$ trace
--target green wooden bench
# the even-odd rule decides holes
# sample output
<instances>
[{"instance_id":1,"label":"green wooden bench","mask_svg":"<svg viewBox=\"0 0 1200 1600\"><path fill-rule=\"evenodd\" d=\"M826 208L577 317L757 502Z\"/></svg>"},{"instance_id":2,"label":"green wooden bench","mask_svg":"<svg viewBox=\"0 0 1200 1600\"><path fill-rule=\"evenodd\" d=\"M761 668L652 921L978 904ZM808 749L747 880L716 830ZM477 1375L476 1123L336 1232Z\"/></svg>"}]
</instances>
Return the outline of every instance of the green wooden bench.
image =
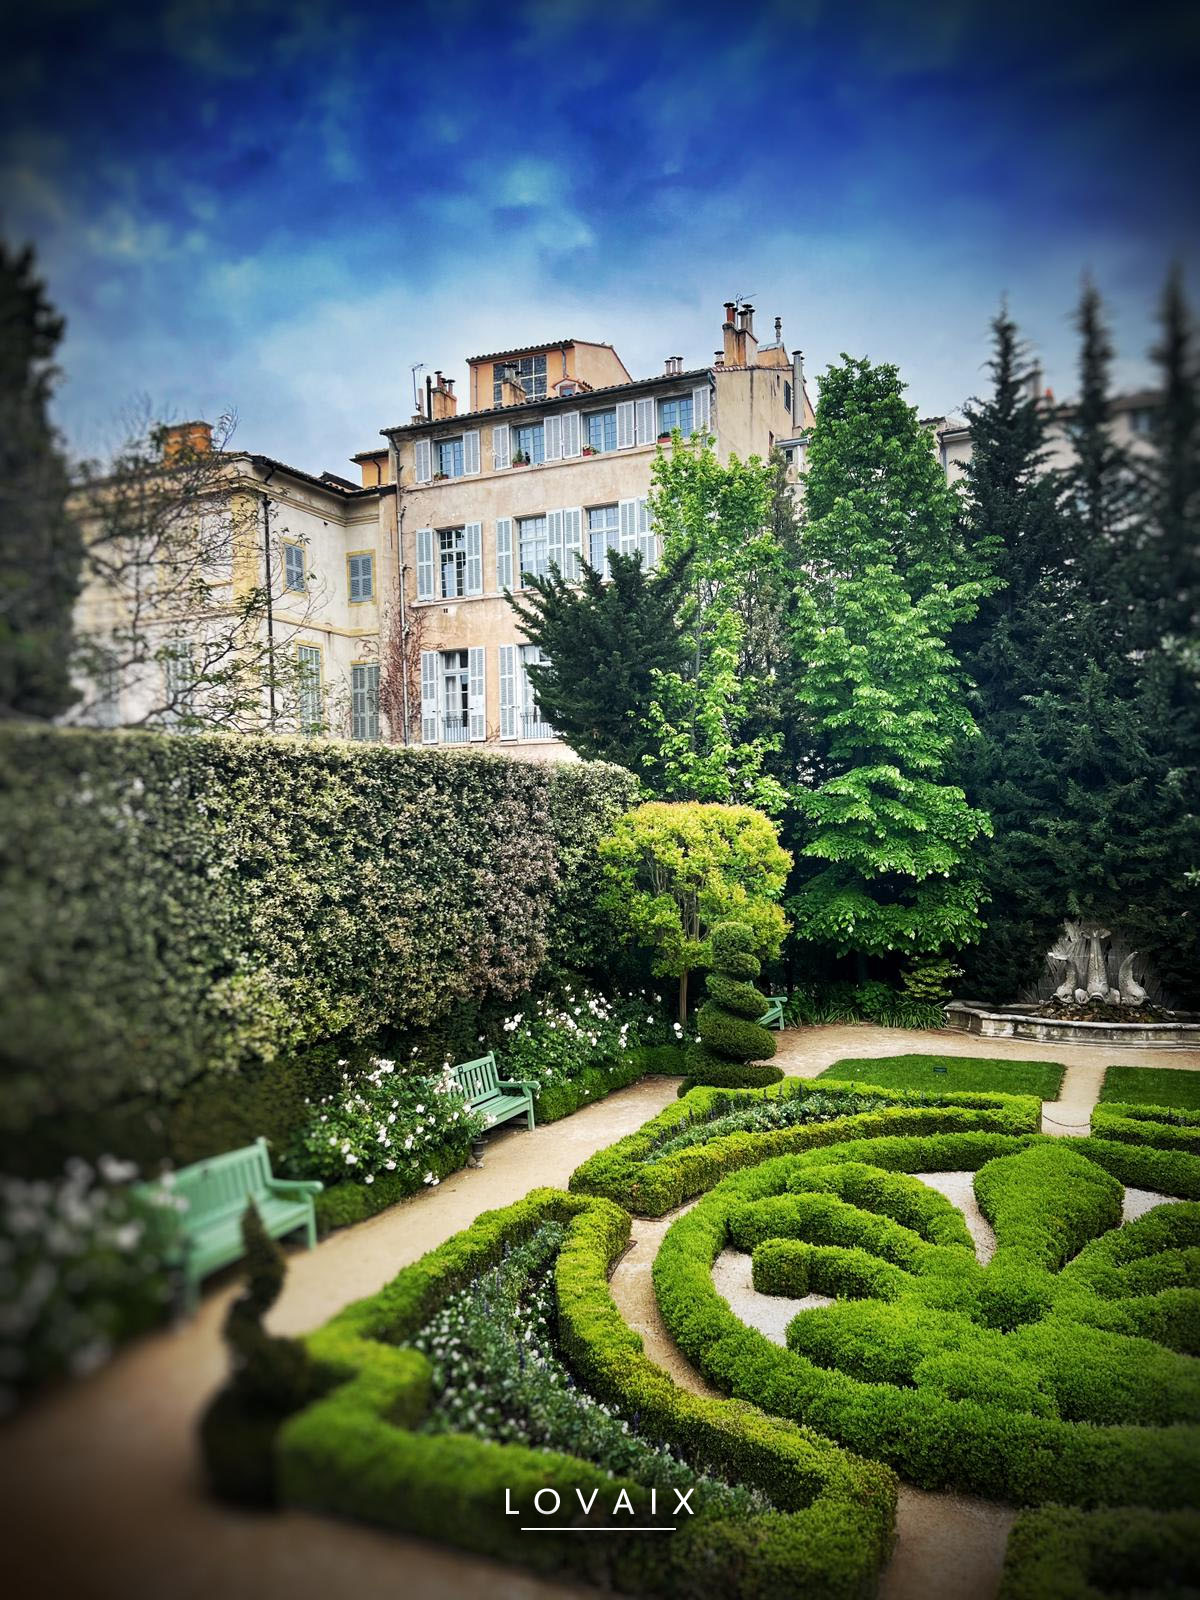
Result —
<instances>
[{"instance_id":1,"label":"green wooden bench","mask_svg":"<svg viewBox=\"0 0 1200 1600\"><path fill-rule=\"evenodd\" d=\"M778 1030L782 1030L784 1023L784 1010L787 1000L787 995L771 995L769 1000L767 1009L759 1019L759 1025Z\"/></svg>"},{"instance_id":2,"label":"green wooden bench","mask_svg":"<svg viewBox=\"0 0 1200 1600\"><path fill-rule=\"evenodd\" d=\"M309 1248L316 1244L316 1224L313 1197L324 1185L316 1180L281 1180L272 1175L266 1140L261 1137L250 1146L203 1160L174 1172L162 1180L161 1187L188 1203L180 1218L184 1242L176 1265L182 1267L185 1309L192 1312L197 1304L200 1284L206 1275L242 1257L243 1253L241 1223L248 1202L253 1199L268 1235L279 1239L303 1227Z\"/></svg>"},{"instance_id":3,"label":"green wooden bench","mask_svg":"<svg viewBox=\"0 0 1200 1600\"><path fill-rule=\"evenodd\" d=\"M539 1085L534 1081L500 1079L493 1051L481 1058L458 1064L452 1069L458 1090L466 1097L469 1108L483 1117L488 1128L521 1115L527 1115L529 1130L535 1127L533 1094Z\"/></svg>"}]
</instances>

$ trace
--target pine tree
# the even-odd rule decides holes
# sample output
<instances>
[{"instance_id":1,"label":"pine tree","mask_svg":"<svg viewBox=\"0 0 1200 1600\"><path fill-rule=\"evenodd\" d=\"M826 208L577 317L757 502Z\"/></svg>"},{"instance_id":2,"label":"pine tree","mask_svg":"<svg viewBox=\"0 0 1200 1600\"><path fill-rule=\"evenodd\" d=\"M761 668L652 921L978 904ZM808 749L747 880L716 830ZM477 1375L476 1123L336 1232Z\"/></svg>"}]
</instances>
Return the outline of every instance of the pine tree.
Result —
<instances>
[{"instance_id":1,"label":"pine tree","mask_svg":"<svg viewBox=\"0 0 1200 1600\"><path fill-rule=\"evenodd\" d=\"M57 373L51 364L65 325L47 300L42 282L35 276L32 250L13 254L0 242L0 480L5 488L0 500L0 715L50 718L66 710L77 697L71 686L72 612L79 589L83 548L80 532L67 507L68 473L61 446L47 415Z\"/></svg>"},{"instance_id":2,"label":"pine tree","mask_svg":"<svg viewBox=\"0 0 1200 1600\"><path fill-rule=\"evenodd\" d=\"M1160 308L1161 339L1152 354L1160 374L1162 401L1155 413L1153 435L1154 457L1146 475L1154 530L1159 606L1154 615L1162 634L1186 640L1200 637L1200 365L1194 323L1184 295L1181 270L1176 265L1169 274Z\"/></svg>"},{"instance_id":3,"label":"pine tree","mask_svg":"<svg viewBox=\"0 0 1200 1600\"><path fill-rule=\"evenodd\" d=\"M963 701L959 669L946 641L953 627L969 618L988 584L979 557L964 548L957 505L914 410L905 404L897 370L846 357L824 377L810 449L802 554L809 576L798 592L794 636L799 698L821 732L828 777L813 790L797 789L793 800L808 824L802 855L825 863L790 902L800 937L862 956L899 952L911 955L957 947L978 937L983 886L973 861L974 842L990 828L986 815L968 805L962 790L947 780L955 749L975 731Z\"/></svg>"},{"instance_id":4,"label":"pine tree","mask_svg":"<svg viewBox=\"0 0 1200 1600\"><path fill-rule=\"evenodd\" d=\"M640 554L625 555L609 551L609 582L584 562L580 585L568 585L556 570L544 578L533 578L521 599L510 599L526 638L541 649L549 660L528 670L542 713L568 745L581 757L623 764L652 785L658 762L657 747L643 725L657 673L681 671L687 652L677 618L681 595L688 580L686 556L653 573L643 570Z\"/></svg>"}]
</instances>

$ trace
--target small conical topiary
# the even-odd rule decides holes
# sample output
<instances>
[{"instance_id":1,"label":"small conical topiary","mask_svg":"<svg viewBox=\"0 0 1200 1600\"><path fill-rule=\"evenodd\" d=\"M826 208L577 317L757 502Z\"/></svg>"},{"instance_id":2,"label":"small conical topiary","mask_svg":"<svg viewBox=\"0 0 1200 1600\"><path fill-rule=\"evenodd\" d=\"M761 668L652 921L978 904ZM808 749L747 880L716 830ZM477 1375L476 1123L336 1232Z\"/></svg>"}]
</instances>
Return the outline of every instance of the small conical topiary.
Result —
<instances>
[{"instance_id":1,"label":"small conical topiary","mask_svg":"<svg viewBox=\"0 0 1200 1600\"><path fill-rule=\"evenodd\" d=\"M227 1312L224 1333L231 1357L231 1376L203 1414L200 1423L201 1445L211 1486L220 1497L245 1505L267 1506L275 1504L273 1449L275 1435L282 1421L313 1399L317 1391L316 1376L306 1347L302 1342L268 1334L262 1320L281 1292L287 1268L280 1248L266 1232L254 1203L249 1203L242 1219L246 1284Z\"/></svg>"},{"instance_id":2,"label":"small conical topiary","mask_svg":"<svg viewBox=\"0 0 1200 1600\"><path fill-rule=\"evenodd\" d=\"M782 1070L764 1063L776 1053L776 1039L758 1020L766 1006L766 998L753 982L760 970L753 931L747 923L731 919L715 925L710 940L712 963L706 982L708 997L696 1016L700 1042L688 1051L688 1076L681 1087L681 1095L697 1084L739 1088L760 1087L783 1078Z\"/></svg>"}]
</instances>

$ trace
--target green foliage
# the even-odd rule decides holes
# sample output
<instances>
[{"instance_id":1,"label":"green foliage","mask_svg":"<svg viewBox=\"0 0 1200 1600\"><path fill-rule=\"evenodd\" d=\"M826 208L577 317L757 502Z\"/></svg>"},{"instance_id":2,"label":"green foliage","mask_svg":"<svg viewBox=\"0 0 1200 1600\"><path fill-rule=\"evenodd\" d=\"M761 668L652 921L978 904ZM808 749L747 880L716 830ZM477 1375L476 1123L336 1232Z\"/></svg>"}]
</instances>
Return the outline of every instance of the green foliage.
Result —
<instances>
[{"instance_id":1,"label":"green foliage","mask_svg":"<svg viewBox=\"0 0 1200 1600\"><path fill-rule=\"evenodd\" d=\"M1166 1149L1178 1149L1200 1154L1200 1109L1184 1109L1103 1101L1092 1109L1091 1132L1099 1138Z\"/></svg>"},{"instance_id":2,"label":"green foliage","mask_svg":"<svg viewBox=\"0 0 1200 1600\"><path fill-rule=\"evenodd\" d=\"M1126 1104L1140 1104L1200 1111L1200 1071L1162 1067L1110 1066L1106 1071L1100 1095L1100 1102L1116 1101Z\"/></svg>"},{"instance_id":3,"label":"green foliage","mask_svg":"<svg viewBox=\"0 0 1200 1600\"><path fill-rule=\"evenodd\" d=\"M70 680L73 606L79 589L83 549L81 532L67 508L68 474L61 443L50 421L49 410L57 373L51 364L65 328L35 274L32 249L14 253L0 241L0 481L4 486L0 507L0 715L50 718L68 709L77 697Z\"/></svg>"},{"instance_id":4,"label":"green foliage","mask_svg":"<svg viewBox=\"0 0 1200 1600\"><path fill-rule=\"evenodd\" d=\"M1106 1508L1101 1512L1085 1512L1054 1506L1020 1514L1008 1540L998 1600L1097 1600L1134 1594L1157 1600L1194 1593L1200 1585L1200 1511L1157 1512L1140 1508Z\"/></svg>"},{"instance_id":5,"label":"green foliage","mask_svg":"<svg viewBox=\"0 0 1200 1600\"><path fill-rule=\"evenodd\" d=\"M971 1134L853 1138L849 1119L825 1131L843 1142L774 1159L775 1135L744 1136L743 1169L726 1178L671 1227L654 1264L655 1289L664 1321L685 1355L723 1392L788 1417L802 1416L847 1446L884 1460L922 1488L949 1488L1023 1503L1136 1504L1168 1509L1194 1503L1199 1471L1200 1376L1174 1344L1200 1302L1200 1255L1181 1248L1200 1236L1200 1206L1167 1205L1119 1231L1121 1188L1103 1170L1108 1155L1098 1142ZM797 1294L803 1285L839 1295L834 1304L795 1316L783 1351L739 1320L712 1282L712 1261L728 1245L753 1252L757 1286ZM907 1173L977 1168L976 1191L997 1232L997 1254L986 1267L978 1262L961 1214L949 1200ZM1168 1174L1157 1151L1128 1152L1124 1182L1158 1186ZM1191 1190L1200 1176L1200 1160L1166 1152L1181 1183L1163 1183L1165 1194Z\"/></svg>"},{"instance_id":6,"label":"green foliage","mask_svg":"<svg viewBox=\"0 0 1200 1600\"><path fill-rule=\"evenodd\" d=\"M919 1029L934 1029L944 1027L945 1017L941 1004L916 999L905 990L899 990L879 980L869 980L856 984L840 980L799 984L793 991L784 1010L789 1025L840 1023L867 1020L880 1026Z\"/></svg>"},{"instance_id":7,"label":"green foliage","mask_svg":"<svg viewBox=\"0 0 1200 1600\"><path fill-rule=\"evenodd\" d=\"M606 1196L638 1215L660 1216L701 1194L727 1175L779 1153L814 1150L866 1140L889 1147L898 1163L918 1148L929 1165L916 1170L939 1170L951 1165L942 1151L970 1149L978 1164L1010 1148L1013 1137L1035 1133L1040 1123L1040 1104L1032 1098L983 1094L915 1095L863 1085L815 1086L805 1080L785 1079L764 1089L735 1091L700 1086L629 1135L583 1162L570 1177L572 1191ZM659 1150L695 1123L703 1124L717 1106L720 1118L730 1113L732 1100L753 1106L759 1101L811 1097L816 1101L813 1117L769 1119L765 1131L737 1131L681 1146L660 1157ZM843 1097L846 1109L840 1116L833 1108Z\"/></svg>"},{"instance_id":8,"label":"green foliage","mask_svg":"<svg viewBox=\"0 0 1200 1600\"><path fill-rule=\"evenodd\" d=\"M815 1435L752 1410L682 1392L647 1356L613 1304L607 1276L628 1239L628 1218L609 1204L541 1189L503 1212L490 1212L400 1275L379 1294L349 1307L308 1341L326 1381L326 1397L284 1425L278 1448L278 1479L283 1503L346 1515L627 1593L676 1594L697 1600L717 1587L765 1600L785 1600L799 1582L833 1600L866 1600L888 1544L896 1491L890 1475L837 1449ZM586 1540L552 1533L524 1539L503 1512L507 1488L515 1505L530 1505L534 1491L551 1482L572 1504L576 1487L608 1504L622 1486L637 1496L641 1479L609 1476L593 1460L520 1442L421 1431L436 1393L434 1362L402 1342L436 1326L450 1297L469 1290L549 1223L567 1230L555 1264L559 1357L594 1399L637 1422L639 1434L671 1449L689 1468L763 1494L779 1509L731 1519L724 1510L729 1490L695 1498L697 1517L685 1519L671 1539ZM542 1416L562 1402L533 1396ZM523 1391L518 1351L513 1393ZM568 1418L567 1431L575 1437L581 1424Z\"/></svg>"},{"instance_id":9,"label":"green foliage","mask_svg":"<svg viewBox=\"0 0 1200 1600\"><path fill-rule=\"evenodd\" d=\"M200 1424L200 1442L211 1487L220 1497L245 1505L272 1505L275 1499L273 1454L274 1438L282 1421L316 1396L318 1381L304 1343L266 1333L262 1320L281 1292L286 1271L283 1253L264 1228L252 1201L241 1219L245 1253L245 1288L230 1306L223 1329L231 1360L231 1377L203 1413Z\"/></svg>"},{"instance_id":10,"label":"green foliage","mask_svg":"<svg viewBox=\"0 0 1200 1600\"><path fill-rule=\"evenodd\" d=\"M651 802L621 816L599 846L606 884L599 903L621 932L653 950L653 971L680 978L680 1024L687 1024L687 974L708 961L708 942L713 926L731 916L749 925L757 954L777 954L787 924L776 902L785 882L789 861L768 818L748 807Z\"/></svg>"},{"instance_id":11,"label":"green foliage","mask_svg":"<svg viewBox=\"0 0 1200 1600\"><path fill-rule=\"evenodd\" d=\"M714 969L707 978L708 999L699 1009L696 1021L700 1040L688 1052L688 1075L681 1093L698 1084L719 1084L732 1087L758 1087L783 1077L781 1069L762 1066L753 1071L746 1064L771 1058L777 1049L774 1035L757 1021L766 1005L761 991L747 979L758 976L755 931L747 924L730 918L714 925L710 939L710 960Z\"/></svg>"},{"instance_id":12,"label":"green foliage","mask_svg":"<svg viewBox=\"0 0 1200 1600\"><path fill-rule=\"evenodd\" d=\"M640 553L624 554L614 550L608 556L609 580L584 562L582 583L569 585L555 569L549 577L531 577L520 598L509 596L525 637L540 647L547 660L528 671L540 707L561 738L582 757L625 765L655 788L660 766L658 743L646 733L643 720L657 674L681 671L687 648L676 616L687 579L687 557L653 574L644 570Z\"/></svg>"},{"instance_id":13,"label":"green foliage","mask_svg":"<svg viewBox=\"0 0 1200 1600\"><path fill-rule=\"evenodd\" d=\"M201 1077L216 1084L250 1064L327 1040L372 1041L385 1026L400 1031L432 1026L462 1005L521 994L550 963L583 967L603 949L606 933L594 903L596 841L632 798L633 780L620 769L521 763L490 756L290 741L9 728L0 733L0 899L0 1012L4 1075L3 1127L14 1134L40 1119L91 1115L110 1103L147 1097L160 1108Z\"/></svg>"},{"instance_id":14,"label":"green foliage","mask_svg":"<svg viewBox=\"0 0 1200 1600\"><path fill-rule=\"evenodd\" d=\"M816 1081L830 1079L878 1084L890 1089L922 1091L974 1091L1033 1096L1042 1101L1058 1099L1065 1068L1055 1063L1029 1062L1003 1058L992 1059L955 1056L914 1054L895 1056L841 1059L820 1073Z\"/></svg>"},{"instance_id":15,"label":"green foliage","mask_svg":"<svg viewBox=\"0 0 1200 1600\"><path fill-rule=\"evenodd\" d=\"M168 1266L178 1239L178 1214L163 1192L147 1193L129 1187L136 1170L130 1165L102 1156L96 1169L76 1156L58 1179L30 1182L9 1176L0 1177L0 1254L4 1277L4 1317L0 1327L0 1416L7 1413L45 1381L68 1374L86 1374L106 1361L114 1348L162 1320L172 1298Z\"/></svg>"},{"instance_id":16,"label":"green foliage","mask_svg":"<svg viewBox=\"0 0 1200 1600\"><path fill-rule=\"evenodd\" d=\"M789 901L798 936L844 954L931 953L978 939L984 888L973 858L973 843L991 829L987 815L967 805L963 791L948 781L955 747L974 733L947 638L954 626L970 617L989 585L984 568L962 546L957 497L947 485L915 411L904 404L897 370L846 358L824 376L810 449L802 548L808 576L797 592L793 628L798 700L812 718L823 744L822 782L794 790L793 802L807 825L800 856L823 863Z\"/></svg>"},{"instance_id":17,"label":"green foliage","mask_svg":"<svg viewBox=\"0 0 1200 1600\"><path fill-rule=\"evenodd\" d=\"M768 766L779 745L779 734L763 729L758 691L782 653L778 614L784 589L782 555L772 521L777 469L756 457L720 463L710 440L699 435L686 445L677 437L670 453L658 450L648 511L662 542L667 570L686 567L690 587L679 615L684 657L676 668L656 671L646 724L654 753L645 760L648 784L666 799L730 803L747 800L773 815L782 810L786 793Z\"/></svg>"}]
</instances>

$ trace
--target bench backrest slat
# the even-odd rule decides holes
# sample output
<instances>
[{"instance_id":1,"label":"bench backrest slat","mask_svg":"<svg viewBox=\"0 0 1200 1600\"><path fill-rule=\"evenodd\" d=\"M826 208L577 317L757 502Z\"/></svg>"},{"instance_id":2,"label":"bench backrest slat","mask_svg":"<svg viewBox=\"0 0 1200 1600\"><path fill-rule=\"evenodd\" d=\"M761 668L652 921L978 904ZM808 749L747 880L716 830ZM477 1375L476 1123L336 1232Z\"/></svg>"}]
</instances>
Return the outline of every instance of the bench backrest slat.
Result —
<instances>
[{"instance_id":1,"label":"bench backrest slat","mask_svg":"<svg viewBox=\"0 0 1200 1600\"><path fill-rule=\"evenodd\" d=\"M195 1163L174 1173L170 1189L188 1201L188 1216L193 1219L214 1216L236 1210L243 1211L248 1196L266 1196L271 1176L269 1156L264 1142Z\"/></svg>"},{"instance_id":2,"label":"bench backrest slat","mask_svg":"<svg viewBox=\"0 0 1200 1600\"><path fill-rule=\"evenodd\" d=\"M497 1093L498 1075L494 1054L490 1051L484 1058L457 1064L454 1069L454 1075L459 1088L469 1102Z\"/></svg>"}]
</instances>

